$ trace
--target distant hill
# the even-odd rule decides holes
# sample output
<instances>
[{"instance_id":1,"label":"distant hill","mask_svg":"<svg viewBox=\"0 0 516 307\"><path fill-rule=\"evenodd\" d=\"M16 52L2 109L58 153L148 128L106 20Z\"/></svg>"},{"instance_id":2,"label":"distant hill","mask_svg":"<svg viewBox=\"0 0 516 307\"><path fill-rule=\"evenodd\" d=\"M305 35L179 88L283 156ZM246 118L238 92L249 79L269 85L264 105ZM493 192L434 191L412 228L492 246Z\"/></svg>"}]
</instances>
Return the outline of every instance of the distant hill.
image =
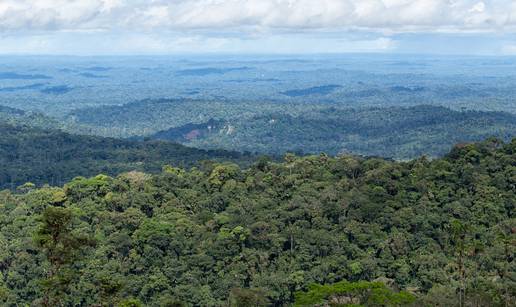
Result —
<instances>
[{"instance_id":1,"label":"distant hill","mask_svg":"<svg viewBox=\"0 0 516 307\"><path fill-rule=\"evenodd\" d=\"M140 101L118 106L108 106L78 110L71 113L68 118L69 123L80 127L89 134L120 137L148 137L152 139L169 140L204 149L221 149L279 155L286 152L311 153L324 152L333 155L344 153L400 159L409 159L424 155L435 157L445 154L454 144L462 142L474 142L493 136L506 140L516 136L516 115L511 113L463 110L454 110L441 106L427 105L387 107L349 108L344 105L324 104L313 105L297 103L215 101L184 99L161 99ZM395 91L423 91L418 87L394 87Z\"/></svg>"},{"instance_id":2,"label":"distant hill","mask_svg":"<svg viewBox=\"0 0 516 307\"><path fill-rule=\"evenodd\" d=\"M163 166L167 164L184 167L199 166L203 160L228 160L244 164L252 157L238 153L219 150L205 150L190 148L175 143L156 141L133 141L91 136L74 135L57 130L14 125L0 121L0 166L0 189L11 189L28 182L40 185L44 184L59 185L77 176L91 176L101 173L113 175L128 171L137 170L149 172L159 172Z\"/></svg>"},{"instance_id":3,"label":"distant hill","mask_svg":"<svg viewBox=\"0 0 516 307\"><path fill-rule=\"evenodd\" d=\"M337 89L342 88L342 86L338 85L329 85L319 86L301 89L290 90L282 92L280 94L285 95L291 97L298 97L314 95L326 95L332 92Z\"/></svg>"},{"instance_id":4,"label":"distant hill","mask_svg":"<svg viewBox=\"0 0 516 307\"><path fill-rule=\"evenodd\" d=\"M150 138L175 141L202 148L222 148L230 150L248 151L272 154L281 154L288 151L307 153L325 152L333 155L346 152L369 156L379 156L400 159L408 159L423 155L436 157L445 154L455 143L477 141L493 136L507 140L516 135L516 116L508 113L471 111L455 111L443 107L423 105L409 108L397 107L393 108L343 109L329 108L303 113L297 116L279 113L274 113L242 119L237 118L226 120L223 126L219 121L216 126L213 121L202 124L175 127L155 134ZM206 127L217 127L209 130Z\"/></svg>"},{"instance_id":5,"label":"distant hill","mask_svg":"<svg viewBox=\"0 0 516 307\"><path fill-rule=\"evenodd\" d=\"M222 120L238 117L243 118L249 118L261 113L266 113L271 111L280 112L293 112L297 109L306 109L306 105L296 107L291 104L277 104L269 102L260 103L250 102L236 102L223 100L200 100L179 98L181 99L151 99L133 102L122 105L92 107L75 110L68 114L67 119L70 123L89 127L94 134L105 136L126 137L149 135L173 127L178 127L192 123L197 124L206 122L211 118Z\"/></svg>"},{"instance_id":6,"label":"distant hill","mask_svg":"<svg viewBox=\"0 0 516 307\"><path fill-rule=\"evenodd\" d=\"M26 111L19 109L0 105L0 124L22 125L26 126L42 128L49 129L59 129L63 125L56 120L43 114L36 112Z\"/></svg>"},{"instance_id":7,"label":"distant hill","mask_svg":"<svg viewBox=\"0 0 516 307\"><path fill-rule=\"evenodd\" d=\"M154 134L152 138L162 140L166 140L178 142L188 142L197 139L209 138L211 134L216 133L220 133L224 128L224 122L211 119L205 123L197 124L192 123L158 132L159 133Z\"/></svg>"},{"instance_id":8,"label":"distant hill","mask_svg":"<svg viewBox=\"0 0 516 307\"><path fill-rule=\"evenodd\" d=\"M25 115L26 112L18 109L0 105L0 116L6 116L4 117L11 116L15 117L17 116L21 116Z\"/></svg>"}]
</instances>

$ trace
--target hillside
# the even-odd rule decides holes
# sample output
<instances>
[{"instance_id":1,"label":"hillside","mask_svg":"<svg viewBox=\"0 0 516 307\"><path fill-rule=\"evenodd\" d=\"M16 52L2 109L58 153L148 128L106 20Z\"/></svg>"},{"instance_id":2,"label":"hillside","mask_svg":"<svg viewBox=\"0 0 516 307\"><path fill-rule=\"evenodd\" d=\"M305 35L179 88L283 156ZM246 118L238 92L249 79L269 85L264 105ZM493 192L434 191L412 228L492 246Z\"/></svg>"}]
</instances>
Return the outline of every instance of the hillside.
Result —
<instances>
[{"instance_id":1,"label":"hillside","mask_svg":"<svg viewBox=\"0 0 516 307\"><path fill-rule=\"evenodd\" d=\"M200 167L202 160L229 160L244 164L252 158L243 154L219 150L203 150L186 147L176 143L156 141L133 141L91 136L74 135L57 130L28 127L24 125L14 125L0 122L0 166L0 189L12 189L27 182L31 182L37 185L45 184L60 185L77 176L90 176L102 173L113 175L128 171L135 170L150 172L160 172L163 165L167 164L189 168L196 165ZM19 124L20 121L12 121Z\"/></svg>"},{"instance_id":2,"label":"hillside","mask_svg":"<svg viewBox=\"0 0 516 307\"><path fill-rule=\"evenodd\" d=\"M292 115L277 112L248 118L233 118L222 121L211 120L204 124L188 125L168 129L155 134L150 138L180 142L186 145L202 148L222 148L230 150L247 151L278 155L286 152L317 153L324 152L332 155L347 153L401 159L410 159L423 155L434 157L443 156L455 143L479 141L494 136L508 140L516 135L516 115L501 112L455 111L442 107L424 106L405 108L400 107L392 108L346 109L328 108Z\"/></svg>"},{"instance_id":3,"label":"hillside","mask_svg":"<svg viewBox=\"0 0 516 307\"><path fill-rule=\"evenodd\" d=\"M458 145L443 158L432 160L422 158L406 162L397 162L374 158L313 156L303 157L287 155L283 164L262 159L251 167L242 169L230 162L192 170L168 167L156 175L132 172L113 177L76 178L59 188L36 189L26 186L20 195L5 190L0 197L0 304L7 306L33 304L100 306L285 306L295 303L298 307L335 301L380 306L456 306L461 299L465 306L514 306L516 297L514 250L516 222L516 139L507 144L491 138L483 143ZM81 143L117 149L118 156L137 148L166 146L159 143L134 144L109 139L83 138ZM71 135L55 134L44 141L51 148L74 143ZM77 153L86 160L99 156L85 145ZM179 151L193 150L176 145ZM41 157L52 157L42 152Z\"/></svg>"},{"instance_id":4,"label":"hillside","mask_svg":"<svg viewBox=\"0 0 516 307\"><path fill-rule=\"evenodd\" d=\"M149 99L127 103L122 105L93 107L78 109L69 113L66 117L66 121L90 128L96 134L106 136L125 137L149 135L164 129L190 124L198 124L206 122L211 118L221 119L240 118L251 118L257 114L266 113L272 111L291 114L318 107L305 104L243 101L231 101L224 99L193 99L180 98L176 99Z\"/></svg>"},{"instance_id":5,"label":"hillside","mask_svg":"<svg viewBox=\"0 0 516 307\"><path fill-rule=\"evenodd\" d=\"M62 126L58 121L41 113L37 112L31 112L5 106L0 105L0 124L8 124L17 126L20 125L40 128L49 129L58 129Z\"/></svg>"},{"instance_id":6,"label":"hillside","mask_svg":"<svg viewBox=\"0 0 516 307\"><path fill-rule=\"evenodd\" d=\"M422 155L438 157L449 151L454 144L462 142L476 142L492 136L508 140L516 135L516 115L509 113L466 110L458 111L440 106L420 105L411 107L351 108L332 103L322 104L258 102L209 101L182 99L143 100L119 106L108 106L78 110L69 116L68 123L90 133L108 136L122 136L143 139L143 136L163 140L169 140L189 146L206 149L221 149L279 155L286 152L315 153L325 152L332 155L347 153L369 156L379 156L403 160L415 158ZM398 91L418 90L409 88Z\"/></svg>"}]
</instances>

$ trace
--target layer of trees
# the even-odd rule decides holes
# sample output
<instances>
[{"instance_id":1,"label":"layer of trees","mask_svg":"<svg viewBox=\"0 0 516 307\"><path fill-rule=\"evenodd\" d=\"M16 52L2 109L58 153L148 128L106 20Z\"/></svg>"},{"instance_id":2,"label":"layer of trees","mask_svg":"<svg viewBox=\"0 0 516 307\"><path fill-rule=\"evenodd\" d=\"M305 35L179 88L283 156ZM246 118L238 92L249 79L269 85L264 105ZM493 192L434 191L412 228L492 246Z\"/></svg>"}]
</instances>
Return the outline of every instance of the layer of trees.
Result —
<instances>
[{"instance_id":1,"label":"layer of trees","mask_svg":"<svg viewBox=\"0 0 516 307\"><path fill-rule=\"evenodd\" d=\"M15 126L0 122L0 189L13 189L28 182L38 185L44 184L61 185L77 176L91 176L101 173L112 175L134 170L149 172L160 172L163 164L173 164L187 168L196 165L201 165L203 160L228 160L244 164L252 159L252 156L221 150L203 150L186 147L176 143L156 141L133 141L91 136L74 135L57 130L28 127L17 122Z\"/></svg>"},{"instance_id":2,"label":"layer of trees","mask_svg":"<svg viewBox=\"0 0 516 307\"><path fill-rule=\"evenodd\" d=\"M430 157L444 156L456 143L480 141L492 136L508 140L516 135L516 115L498 112L454 111L443 107L427 106L419 106L408 108L341 109L331 108L308 111L294 116L279 112L242 119L228 119L224 127L208 130L212 133L203 133L206 129L202 130L196 127L192 131L200 131L197 138L179 139L176 132L182 132L183 127L175 128L156 134L154 138L175 140L189 146L204 148L222 148L230 150L258 152L268 154L282 154L286 152L339 154L343 152L368 156L377 156L404 160L426 155ZM214 127L211 121L204 126Z\"/></svg>"},{"instance_id":3,"label":"layer of trees","mask_svg":"<svg viewBox=\"0 0 516 307\"><path fill-rule=\"evenodd\" d=\"M263 158L245 170L232 163L215 163L187 170L166 165L158 176L133 171L114 178L104 175L89 178L77 177L60 188L23 186L16 192L6 190L0 193L0 306L15 306L30 304L49 306L255 306L362 304L376 306L510 306L516 305L516 270L514 258L516 241L516 139L508 144L494 138L481 143L457 146L443 158L434 160L422 158L405 163L373 158L286 155L280 164Z\"/></svg>"},{"instance_id":4,"label":"layer of trees","mask_svg":"<svg viewBox=\"0 0 516 307\"><path fill-rule=\"evenodd\" d=\"M439 157L447 153L454 144L465 142L477 142L493 136L507 141L516 135L516 115L502 112L458 111L439 106L423 105L408 107L392 107L351 109L345 106L333 104L279 103L249 103L229 101L210 101L179 99L164 99L139 101L120 106L106 106L76 111L66 119L57 120L44 115L0 106L0 121L16 125L21 124L36 128L57 129L78 135L98 135L112 137L129 137L133 140L149 139L170 141L193 147L210 150L226 150L259 154L282 155L286 152L294 152L300 154L317 154L322 152L332 155L344 153L368 156L377 156L402 160L412 159L420 156Z\"/></svg>"},{"instance_id":5,"label":"layer of trees","mask_svg":"<svg viewBox=\"0 0 516 307\"><path fill-rule=\"evenodd\" d=\"M416 158L422 155L437 157L444 155L457 143L480 141L492 136L508 140L516 135L516 115L502 112L459 111L439 106L423 105L408 107L351 108L344 103L330 103L324 104L300 103L217 101L204 101L183 99L171 100L164 99L139 101L120 106L107 106L76 111L71 114L72 122L68 128L74 131L79 131L107 136L140 137L148 136L154 139L169 140L204 149L222 149L276 155L291 152L310 154L326 153L332 155L343 153L385 157L403 160Z\"/></svg>"}]
</instances>

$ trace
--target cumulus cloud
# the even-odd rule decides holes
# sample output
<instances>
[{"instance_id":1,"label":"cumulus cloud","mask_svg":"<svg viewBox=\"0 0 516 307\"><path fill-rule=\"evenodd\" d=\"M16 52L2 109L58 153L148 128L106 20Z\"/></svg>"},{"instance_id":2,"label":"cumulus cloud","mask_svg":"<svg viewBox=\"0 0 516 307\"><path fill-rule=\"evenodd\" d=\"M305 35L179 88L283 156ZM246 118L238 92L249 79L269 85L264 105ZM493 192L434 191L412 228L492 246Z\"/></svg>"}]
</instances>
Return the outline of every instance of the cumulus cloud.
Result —
<instances>
[{"instance_id":1,"label":"cumulus cloud","mask_svg":"<svg viewBox=\"0 0 516 307\"><path fill-rule=\"evenodd\" d=\"M460 44L442 43L447 52L514 54L514 36L516 32L516 0L0 0L0 54L23 53L111 54L122 53L225 52L279 52L283 53L360 52L380 52L399 51L430 52L437 47L431 42L421 48L425 35L436 41L441 41L438 35L453 36ZM462 42L469 47L461 47ZM497 43L503 39L503 45Z\"/></svg>"},{"instance_id":2,"label":"cumulus cloud","mask_svg":"<svg viewBox=\"0 0 516 307\"><path fill-rule=\"evenodd\" d=\"M474 32L496 31L516 32L516 3L512 0L318 0L70 0L0 0L0 32L19 31L52 31L117 30L140 31L154 30L191 31L232 31L253 33L267 31L353 30L360 29L371 31L396 32Z\"/></svg>"}]
</instances>

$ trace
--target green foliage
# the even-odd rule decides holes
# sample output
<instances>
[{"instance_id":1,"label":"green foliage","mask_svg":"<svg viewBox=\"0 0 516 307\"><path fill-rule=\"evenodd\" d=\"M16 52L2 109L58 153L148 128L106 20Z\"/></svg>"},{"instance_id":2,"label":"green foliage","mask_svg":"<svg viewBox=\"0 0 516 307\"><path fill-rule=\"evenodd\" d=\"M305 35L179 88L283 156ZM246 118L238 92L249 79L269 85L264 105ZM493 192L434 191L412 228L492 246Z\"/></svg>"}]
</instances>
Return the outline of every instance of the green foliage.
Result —
<instances>
[{"instance_id":1,"label":"green foliage","mask_svg":"<svg viewBox=\"0 0 516 307\"><path fill-rule=\"evenodd\" d=\"M385 284L378 282L370 282L362 281L354 282L342 281L331 285L319 285L315 284L310 286L308 292L296 292L294 306L312 306L328 302L332 305L344 305L389 306L407 306L413 303L417 299L408 292L395 292L387 288Z\"/></svg>"},{"instance_id":2,"label":"green foliage","mask_svg":"<svg viewBox=\"0 0 516 307\"><path fill-rule=\"evenodd\" d=\"M310 153L315 154L322 152L330 154L350 153L371 156L378 156L406 160L424 155L432 157L443 156L455 143L479 141L491 136L507 139L516 135L516 115L498 112L456 111L441 107L424 105L407 108L400 107L351 109L340 106L331 107L317 106L311 104L279 110L265 105L263 110L249 117L221 114L216 123L212 120L205 123L196 125L188 124L155 133L151 138L179 142L186 145L202 148L222 148L230 150L256 152L265 154L280 155L286 152ZM473 160L478 153L470 152L468 158ZM159 119L152 124L159 125ZM148 112L154 112L150 106ZM137 124L127 129L136 128ZM190 136L195 132L195 137Z\"/></svg>"},{"instance_id":3,"label":"green foliage","mask_svg":"<svg viewBox=\"0 0 516 307\"><path fill-rule=\"evenodd\" d=\"M234 179L236 178L240 171L238 165L232 164L227 164L223 165L219 165L214 168L210 175L209 182L214 185L217 186L221 186L229 180Z\"/></svg>"},{"instance_id":4,"label":"green foliage","mask_svg":"<svg viewBox=\"0 0 516 307\"><path fill-rule=\"evenodd\" d=\"M386 96L365 108L361 102L351 108L347 97L342 97L334 103L326 100L318 104L311 95L309 105L306 101L283 103L261 101L257 103L239 99L235 101L224 101L177 99L162 99L138 101L119 106L102 106L72 111L72 122L45 128L61 127L68 132L116 137L132 137L143 139L167 140L205 149L223 149L264 154L281 155L286 152L309 153L316 154L322 152L333 154L348 153L393 158L403 160L412 159L422 155L437 157L447 153L454 144L461 142L475 142L493 136L507 140L516 134L516 117L513 113L457 110L456 100L446 104L442 98L438 100L439 105L448 105L455 109L432 105L413 105L421 102L421 92L404 104L395 98L394 104L385 105ZM509 103L504 103L502 110L508 110ZM402 94L404 100L408 98Z\"/></svg>"},{"instance_id":5,"label":"green foliage","mask_svg":"<svg viewBox=\"0 0 516 307\"><path fill-rule=\"evenodd\" d=\"M175 143L155 141L134 141L88 136L74 135L55 130L8 125L0 120L0 129L2 133L0 137L0 179L0 189L9 189L14 190L18 187L19 192L29 191L36 185L48 184L53 185L61 185L78 176L90 176L102 173L113 175L130 171L144 171L158 174L166 163L186 168L201 164L202 160L228 160L246 164L254 158L252 156L220 150L202 150L190 148Z\"/></svg>"},{"instance_id":6,"label":"green foliage","mask_svg":"<svg viewBox=\"0 0 516 307\"><path fill-rule=\"evenodd\" d=\"M73 230L73 213L71 209L49 206L43 212L41 218L41 225L35 235L35 242L45 255L49 265L48 273L46 278L42 280L42 285L44 296L42 302L43 306L56 306L61 305L69 286L77 277L78 272L74 271L73 264L77 260L81 247L92 244L87 237L77 234Z\"/></svg>"},{"instance_id":7,"label":"green foliage","mask_svg":"<svg viewBox=\"0 0 516 307\"><path fill-rule=\"evenodd\" d=\"M247 289L235 288L231 290L229 298L229 305L232 307L257 307L268 306L269 302L266 296L266 292L260 289Z\"/></svg>"},{"instance_id":8,"label":"green foliage","mask_svg":"<svg viewBox=\"0 0 516 307\"><path fill-rule=\"evenodd\" d=\"M121 307L142 307L144 306L139 300L135 299L127 299L122 301L116 306Z\"/></svg>"},{"instance_id":9,"label":"green foliage","mask_svg":"<svg viewBox=\"0 0 516 307\"><path fill-rule=\"evenodd\" d=\"M490 139L481 143L456 146L446 157L433 160L422 158L406 162L348 156L331 157L324 155L299 157L287 154L283 163L263 159L250 167L242 168L230 163L208 163L190 170L165 166L159 175L131 172L113 176L78 177L59 188L42 187L0 192L0 306L39 304L58 295L64 306L117 306L121 304L140 304L146 306L218 306L315 304L348 303L370 306L398 306L410 303L423 306L513 306L516 298L515 264L516 216L516 139L508 143Z\"/></svg>"}]
</instances>

